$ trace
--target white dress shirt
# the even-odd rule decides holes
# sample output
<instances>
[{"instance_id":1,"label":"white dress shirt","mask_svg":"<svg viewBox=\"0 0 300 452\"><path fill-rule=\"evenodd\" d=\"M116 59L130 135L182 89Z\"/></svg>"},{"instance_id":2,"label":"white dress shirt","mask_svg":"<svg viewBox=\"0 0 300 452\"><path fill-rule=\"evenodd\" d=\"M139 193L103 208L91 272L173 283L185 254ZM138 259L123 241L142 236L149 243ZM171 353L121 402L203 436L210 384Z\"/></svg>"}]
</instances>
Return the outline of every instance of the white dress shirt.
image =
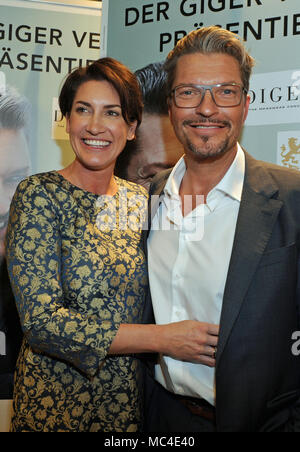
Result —
<instances>
[{"instance_id":1,"label":"white dress shirt","mask_svg":"<svg viewBox=\"0 0 300 452\"><path fill-rule=\"evenodd\" d=\"M181 158L172 171L165 187L162 201L154 217L148 241L149 275L151 292L156 323L163 324L185 320L196 320L219 325L224 291L231 254L244 181L245 165L245 157L240 145L238 151L232 164L220 182L209 193L205 204L201 204L184 217L182 214L179 190L186 169L184 157ZM161 360L161 364L156 366L156 378L166 389L177 394L203 398L212 404L215 403L214 369L203 365L184 362L165 356Z\"/></svg>"}]
</instances>

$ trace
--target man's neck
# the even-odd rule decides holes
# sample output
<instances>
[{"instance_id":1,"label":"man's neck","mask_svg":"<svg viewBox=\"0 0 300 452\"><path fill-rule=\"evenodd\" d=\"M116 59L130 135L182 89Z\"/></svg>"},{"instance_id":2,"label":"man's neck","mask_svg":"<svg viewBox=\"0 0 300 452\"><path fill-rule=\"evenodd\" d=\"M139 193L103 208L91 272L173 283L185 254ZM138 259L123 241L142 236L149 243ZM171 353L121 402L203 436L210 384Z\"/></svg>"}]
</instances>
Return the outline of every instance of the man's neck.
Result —
<instances>
[{"instance_id":1,"label":"man's neck","mask_svg":"<svg viewBox=\"0 0 300 452\"><path fill-rule=\"evenodd\" d=\"M192 158L188 155L185 155L186 171L181 184L179 192L182 200L183 210L184 208L184 196L188 195L193 197L193 210L196 206L196 195L202 195L205 204L209 192L221 181L233 162L237 153L237 148L220 156L200 160L198 159Z\"/></svg>"},{"instance_id":2,"label":"man's neck","mask_svg":"<svg viewBox=\"0 0 300 452\"><path fill-rule=\"evenodd\" d=\"M208 194L222 179L235 159L237 152L237 146L236 149L216 157L209 158L200 160L201 159L195 159L186 154L185 156L186 172L183 178L180 189L180 195L184 194L195 195L204 195L206 199Z\"/></svg>"}]
</instances>

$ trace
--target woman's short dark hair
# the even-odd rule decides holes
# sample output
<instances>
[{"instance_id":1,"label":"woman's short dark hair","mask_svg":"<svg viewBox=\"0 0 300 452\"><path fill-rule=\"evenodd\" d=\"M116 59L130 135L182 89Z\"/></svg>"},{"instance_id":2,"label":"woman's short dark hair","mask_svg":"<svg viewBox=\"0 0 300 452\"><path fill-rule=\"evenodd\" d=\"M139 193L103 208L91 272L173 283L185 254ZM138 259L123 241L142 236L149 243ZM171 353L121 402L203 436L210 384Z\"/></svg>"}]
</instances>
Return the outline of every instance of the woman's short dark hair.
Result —
<instances>
[{"instance_id":1,"label":"woman's short dark hair","mask_svg":"<svg viewBox=\"0 0 300 452\"><path fill-rule=\"evenodd\" d=\"M90 81L108 81L116 90L120 98L122 113L125 121L129 125L135 121L139 124L141 123L143 106L142 97L139 85L135 76L127 67L118 61L112 58L102 58L87 66L82 68L78 68L71 72L67 77L60 92L59 101L60 109L64 117L70 115L76 94L80 86L84 83Z\"/></svg>"}]
</instances>

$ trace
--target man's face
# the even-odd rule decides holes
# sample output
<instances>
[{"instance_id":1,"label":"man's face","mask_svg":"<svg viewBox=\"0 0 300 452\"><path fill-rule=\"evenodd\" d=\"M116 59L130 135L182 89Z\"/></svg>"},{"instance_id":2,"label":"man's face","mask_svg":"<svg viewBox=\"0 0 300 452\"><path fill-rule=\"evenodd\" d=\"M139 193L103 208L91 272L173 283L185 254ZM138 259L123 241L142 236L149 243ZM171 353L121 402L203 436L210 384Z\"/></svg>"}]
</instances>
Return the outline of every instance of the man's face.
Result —
<instances>
[{"instance_id":1,"label":"man's face","mask_svg":"<svg viewBox=\"0 0 300 452\"><path fill-rule=\"evenodd\" d=\"M30 171L30 164L27 141L23 130L0 129L0 262L4 256L4 242L8 219L10 204L14 193L17 186L20 181L29 175Z\"/></svg>"},{"instance_id":2,"label":"man's face","mask_svg":"<svg viewBox=\"0 0 300 452\"><path fill-rule=\"evenodd\" d=\"M148 190L152 179L156 173L174 166L183 154L183 150L182 145L178 142L168 116L161 116L147 113L143 115L142 122L137 134L137 144L139 151L136 155L133 155L127 169L128 179L143 186Z\"/></svg>"},{"instance_id":3,"label":"man's face","mask_svg":"<svg viewBox=\"0 0 300 452\"><path fill-rule=\"evenodd\" d=\"M211 157L216 157L225 153L236 152L238 139L247 116L250 101L249 96L243 95L240 105L233 107L218 107L214 102L209 91L207 91L201 105L195 108L179 108L175 106L173 98L169 103L169 115L177 137L183 145L187 156L201 160ZM233 83L242 84L240 69L237 60L230 55L214 53L210 54L194 53L196 54L184 55L178 59L173 88L181 84L192 84L207 85L223 83Z\"/></svg>"}]
</instances>

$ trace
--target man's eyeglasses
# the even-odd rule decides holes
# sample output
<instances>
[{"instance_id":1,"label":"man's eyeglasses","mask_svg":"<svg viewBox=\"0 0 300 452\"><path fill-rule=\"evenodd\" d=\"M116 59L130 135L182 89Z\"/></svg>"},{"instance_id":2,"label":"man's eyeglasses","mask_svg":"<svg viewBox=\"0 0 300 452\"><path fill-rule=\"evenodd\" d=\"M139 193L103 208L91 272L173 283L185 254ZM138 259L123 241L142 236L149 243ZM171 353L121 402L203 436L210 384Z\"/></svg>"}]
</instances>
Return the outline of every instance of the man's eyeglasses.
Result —
<instances>
[{"instance_id":1,"label":"man's eyeglasses","mask_svg":"<svg viewBox=\"0 0 300 452\"><path fill-rule=\"evenodd\" d=\"M178 108L197 108L202 102L207 90L209 91L213 100L218 107L234 107L240 105L242 99L242 95L248 91L241 85L234 83L229 84L227 83L220 83L222 84L204 85L194 85L182 84L175 87L171 92L173 96L175 104Z\"/></svg>"}]
</instances>

